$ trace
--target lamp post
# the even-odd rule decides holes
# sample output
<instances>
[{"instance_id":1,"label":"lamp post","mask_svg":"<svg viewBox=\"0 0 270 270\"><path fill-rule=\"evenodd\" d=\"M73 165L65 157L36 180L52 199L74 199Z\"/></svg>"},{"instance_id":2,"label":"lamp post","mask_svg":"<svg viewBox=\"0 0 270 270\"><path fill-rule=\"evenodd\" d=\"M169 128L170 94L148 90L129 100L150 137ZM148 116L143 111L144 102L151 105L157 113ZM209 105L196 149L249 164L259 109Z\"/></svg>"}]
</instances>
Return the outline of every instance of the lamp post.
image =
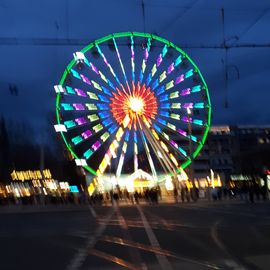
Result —
<instances>
[{"instance_id":1,"label":"lamp post","mask_svg":"<svg viewBox=\"0 0 270 270\"><path fill-rule=\"evenodd\" d=\"M189 178L191 179L192 187L191 198L195 201L196 198L195 185L193 170L193 157L192 152L193 154L192 147L192 143L191 136L192 132L191 121L193 113L192 109L188 107L187 109L188 119L188 129L189 147L189 154L191 161L191 163L189 167Z\"/></svg>"}]
</instances>

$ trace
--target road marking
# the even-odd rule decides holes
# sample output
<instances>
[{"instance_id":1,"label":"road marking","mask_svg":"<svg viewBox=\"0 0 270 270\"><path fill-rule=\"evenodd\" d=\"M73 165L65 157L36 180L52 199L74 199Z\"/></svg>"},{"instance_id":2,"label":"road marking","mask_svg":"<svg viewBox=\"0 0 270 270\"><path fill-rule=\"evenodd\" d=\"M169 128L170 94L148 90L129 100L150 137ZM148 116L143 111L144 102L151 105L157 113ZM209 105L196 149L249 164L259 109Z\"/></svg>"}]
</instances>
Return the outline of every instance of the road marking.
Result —
<instances>
[{"instance_id":1,"label":"road marking","mask_svg":"<svg viewBox=\"0 0 270 270\"><path fill-rule=\"evenodd\" d=\"M246 268L240 263L236 262L234 257L228 250L221 240L219 239L218 234L217 228L218 226L221 222L221 220L218 220L211 228L211 236L214 241L219 248L229 257L228 259L224 260L224 263L232 269L237 270L245 270ZM232 258L234 259L231 259Z\"/></svg>"},{"instance_id":2,"label":"road marking","mask_svg":"<svg viewBox=\"0 0 270 270\"><path fill-rule=\"evenodd\" d=\"M121 212L120 211L119 207L116 204L116 211L117 217L119 221L119 225L123 228L123 235L127 240L131 242L132 240L132 238L128 230L128 226L126 221ZM129 247L128 252L129 253L131 260L132 258L133 263L140 263L140 268L146 270L148 269L145 263L144 264L141 256L138 250L131 250Z\"/></svg>"},{"instance_id":3,"label":"road marking","mask_svg":"<svg viewBox=\"0 0 270 270\"><path fill-rule=\"evenodd\" d=\"M96 220L97 216L97 215L95 211L91 205L88 205L88 208L92 215Z\"/></svg>"},{"instance_id":4,"label":"road marking","mask_svg":"<svg viewBox=\"0 0 270 270\"><path fill-rule=\"evenodd\" d=\"M95 249L91 249L89 252L89 254L96 256L101 258L115 263L124 267L125 268L132 270L140 270L143 268L140 268L137 266L127 261L115 256L109 254Z\"/></svg>"},{"instance_id":5,"label":"road marking","mask_svg":"<svg viewBox=\"0 0 270 270\"><path fill-rule=\"evenodd\" d=\"M87 257L89 253L89 250L93 248L99 238L106 228L108 223L115 212L115 208L112 208L110 212L108 214L105 219L106 222L105 222L98 227L93 235L89 236L87 240L86 245L84 248L80 248L78 251L74 256L66 268L66 270L78 270L83 264Z\"/></svg>"},{"instance_id":6,"label":"road marking","mask_svg":"<svg viewBox=\"0 0 270 270\"><path fill-rule=\"evenodd\" d=\"M145 216L140 206L138 205L136 205L137 208L140 214L142 220L148 237L152 247L155 248L161 249L160 245L154 233ZM159 264L163 270L173 270L173 269L170 263L166 257L166 256L160 254L156 254L157 259L159 263Z\"/></svg>"}]
</instances>

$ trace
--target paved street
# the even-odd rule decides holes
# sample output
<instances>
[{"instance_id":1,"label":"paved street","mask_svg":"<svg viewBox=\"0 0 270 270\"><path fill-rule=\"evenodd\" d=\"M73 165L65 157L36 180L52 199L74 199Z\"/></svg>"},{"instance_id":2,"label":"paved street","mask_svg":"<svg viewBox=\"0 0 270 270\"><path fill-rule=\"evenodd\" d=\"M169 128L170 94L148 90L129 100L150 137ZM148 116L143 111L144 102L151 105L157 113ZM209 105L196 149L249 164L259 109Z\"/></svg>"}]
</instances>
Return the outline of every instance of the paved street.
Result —
<instances>
[{"instance_id":1,"label":"paved street","mask_svg":"<svg viewBox=\"0 0 270 270\"><path fill-rule=\"evenodd\" d=\"M96 207L92 209L87 206L68 206L42 207L38 206L18 207L0 207L0 259L1 269L34 269L47 270L62 269L66 270L107 269L200 269L269 269L270 261L270 203L251 204L239 202L199 202L190 204L130 205Z\"/></svg>"}]
</instances>

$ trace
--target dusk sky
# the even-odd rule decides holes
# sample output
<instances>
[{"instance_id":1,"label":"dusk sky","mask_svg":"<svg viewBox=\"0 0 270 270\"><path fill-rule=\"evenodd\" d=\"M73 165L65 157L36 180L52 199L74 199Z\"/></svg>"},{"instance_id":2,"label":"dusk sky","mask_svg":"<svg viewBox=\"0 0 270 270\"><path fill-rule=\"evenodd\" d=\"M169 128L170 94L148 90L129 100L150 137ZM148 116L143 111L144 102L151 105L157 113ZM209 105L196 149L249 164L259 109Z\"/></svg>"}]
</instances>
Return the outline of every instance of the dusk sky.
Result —
<instances>
[{"instance_id":1,"label":"dusk sky","mask_svg":"<svg viewBox=\"0 0 270 270\"><path fill-rule=\"evenodd\" d=\"M29 122L39 134L49 129L48 120L53 120L55 102L53 86L59 82L62 73L72 57L73 52L77 51L96 39L115 32L132 31L155 33L169 40L185 50L199 67L209 87L213 110L212 124L269 124L270 108L269 104L270 96L270 27L270 0L264 0L222 0L144 0L144 17L141 0L101 0L97 1L81 0L74 1L68 0L25 1L17 0L0 0L0 56L1 60L0 71L0 113L8 119L12 119ZM228 79L226 92L225 81L225 68L224 63L227 50L227 67ZM224 8L224 36L223 38L222 9ZM11 89L11 85L16 86L18 95ZM224 49L224 38L228 49ZM227 99L228 107L224 106Z\"/></svg>"}]
</instances>

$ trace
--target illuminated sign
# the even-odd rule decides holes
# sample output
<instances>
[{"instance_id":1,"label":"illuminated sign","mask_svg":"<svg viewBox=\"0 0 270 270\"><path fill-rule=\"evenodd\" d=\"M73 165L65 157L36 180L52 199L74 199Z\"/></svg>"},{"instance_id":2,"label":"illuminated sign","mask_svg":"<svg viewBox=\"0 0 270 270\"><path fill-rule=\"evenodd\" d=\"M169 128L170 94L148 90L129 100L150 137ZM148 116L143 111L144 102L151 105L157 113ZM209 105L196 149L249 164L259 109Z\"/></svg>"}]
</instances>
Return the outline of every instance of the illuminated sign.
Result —
<instances>
[{"instance_id":1,"label":"illuminated sign","mask_svg":"<svg viewBox=\"0 0 270 270\"><path fill-rule=\"evenodd\" d=\"M230 176L232 181L245 181L252 180L252 177L248 175L244 175L240 174L241 175L232 175Z\"/></svg>"},{"instance_id":2,"label":"illuminated sign","mask_svg":"<svg viewBox=\"0 0 270 270\"><path fill-rule=\"evenodd\" d=\"M46 169L42 171L40 170L35 170L19 171L13 170L11 174L11 177L13 181L19 181L34 180L43 179L43 178L47 179L51 179L52 177L51 173L49 169Z\"/></svg>"}]
</instances>

